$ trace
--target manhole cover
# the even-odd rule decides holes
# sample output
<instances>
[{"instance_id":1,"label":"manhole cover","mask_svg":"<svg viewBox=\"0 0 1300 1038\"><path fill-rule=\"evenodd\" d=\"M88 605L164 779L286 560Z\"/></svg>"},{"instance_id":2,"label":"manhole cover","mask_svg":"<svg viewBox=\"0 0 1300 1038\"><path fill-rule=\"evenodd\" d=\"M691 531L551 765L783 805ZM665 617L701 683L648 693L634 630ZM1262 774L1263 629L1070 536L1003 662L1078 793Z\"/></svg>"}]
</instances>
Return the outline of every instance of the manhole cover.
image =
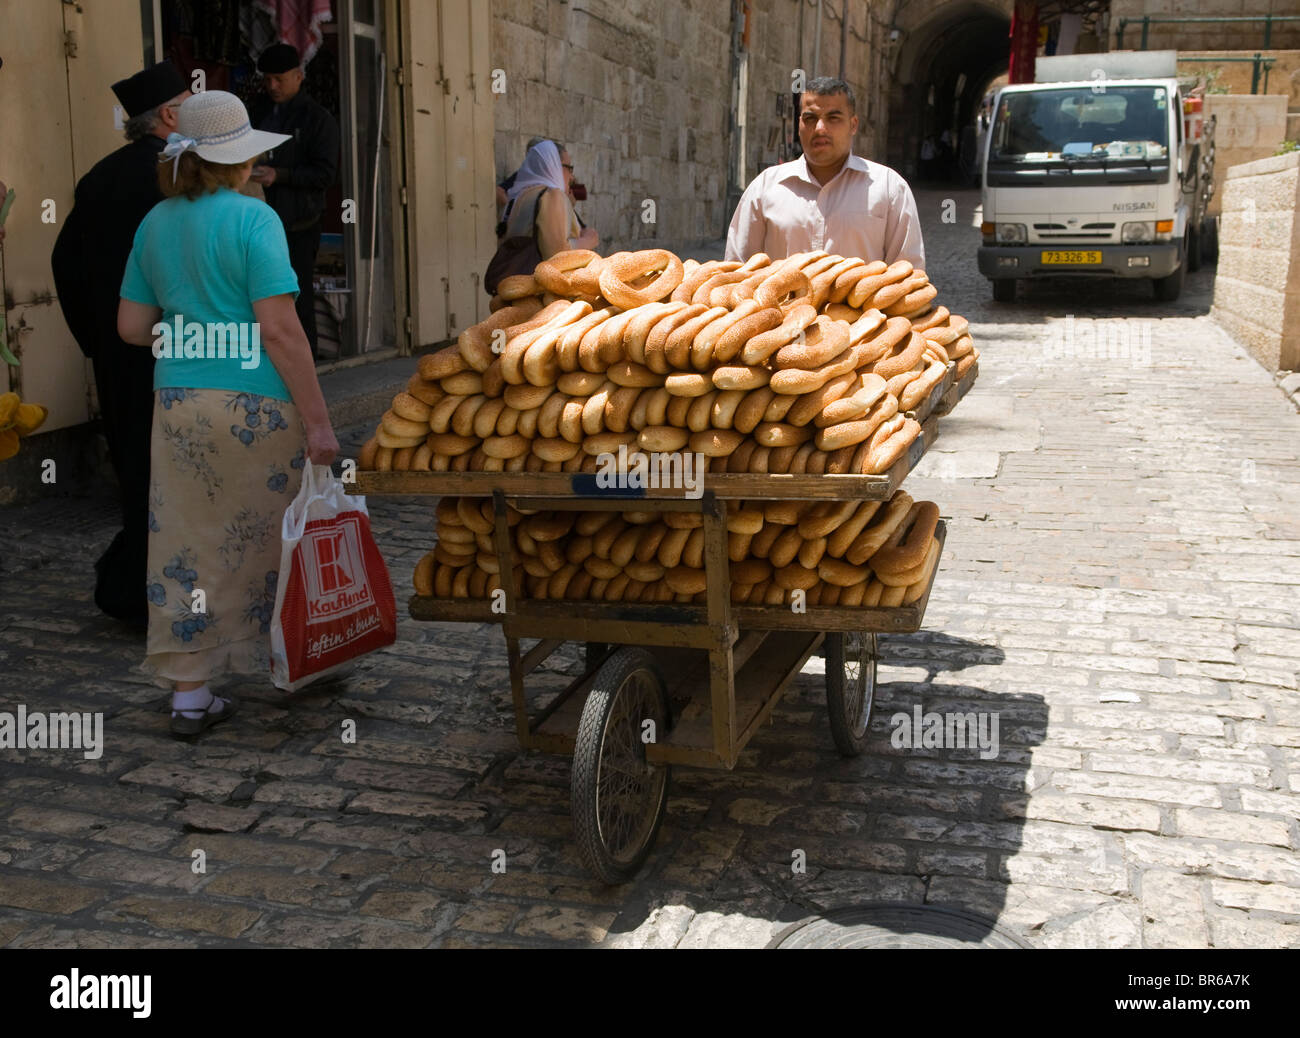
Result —
<instances>
[{"instance_id":1,"label":"manhole cover","mask_svg":"<svg viewBox=\"0 0 1300 1038\"><path fill-rule=\"evenodd\" d=\"M796 923L780 932L767 947L786 949L836 948L1032 948L1029 944L989 919L961 910L928 905L888 903L866 905L836 910Z\"/></svg>"}]
</instances>

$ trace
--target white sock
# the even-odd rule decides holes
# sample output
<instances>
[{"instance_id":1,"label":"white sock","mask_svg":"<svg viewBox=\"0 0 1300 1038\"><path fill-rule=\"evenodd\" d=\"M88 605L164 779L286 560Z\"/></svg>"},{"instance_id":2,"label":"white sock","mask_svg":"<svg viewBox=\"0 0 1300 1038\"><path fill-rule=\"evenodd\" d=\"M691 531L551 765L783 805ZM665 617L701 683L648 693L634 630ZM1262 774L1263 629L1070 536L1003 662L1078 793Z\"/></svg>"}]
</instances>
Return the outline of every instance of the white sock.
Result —
<instances>
[{"instance_id":1,"label":"white sock","mask_svg":"<svg viewBox=\"0 0 1300 1038\"><path fill-rule=\"evenodd\" d=\"M217 700L206 683L199 688L184 692L174 691L172 695L172 708L173 714L179 713L194 719L201 717Z\"/></svg>"}]
</instances>

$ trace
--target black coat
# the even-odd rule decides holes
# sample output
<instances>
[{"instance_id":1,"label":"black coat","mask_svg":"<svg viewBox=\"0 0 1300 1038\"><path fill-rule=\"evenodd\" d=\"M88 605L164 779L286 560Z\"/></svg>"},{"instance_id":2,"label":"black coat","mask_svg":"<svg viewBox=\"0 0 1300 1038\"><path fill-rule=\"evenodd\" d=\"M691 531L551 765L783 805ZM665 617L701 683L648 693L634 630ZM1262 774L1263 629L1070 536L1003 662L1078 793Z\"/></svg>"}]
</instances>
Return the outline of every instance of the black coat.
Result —
<instances>
[{"instance_id":1,"label":"black coat","mask_svg":"<svg viewBox=\"0 0 1300 1038\"><path fill-rule=\"evenodd\" d=\"M50 261L58 299L67 323L83 353L92 358L104 342L137 350L117 338L116 325L121 283L138 226L155 204L163 198L157 184L157 164L165 141L151 134L138 141L129 143L99 161L77 184L73 204L57 237Z\"/></svg>"},{"instance_id":2,"label":"black coat","mask_svg":"<svg viewBox=\"0 0 1300 1038\"><path fill-rule=\"evenodd\" d=\"M319 220L325 206L325 193L338 176L340 135L337 123L325 108L301 90L294 98L279 105L271 106L264 100L253 114L254 126L261 130L292 135L293 139L275 148L258 161L276 168L276 182L265 189L266 200L280 217L287 231L305 229Z\"/></svg>"}]
</instances>

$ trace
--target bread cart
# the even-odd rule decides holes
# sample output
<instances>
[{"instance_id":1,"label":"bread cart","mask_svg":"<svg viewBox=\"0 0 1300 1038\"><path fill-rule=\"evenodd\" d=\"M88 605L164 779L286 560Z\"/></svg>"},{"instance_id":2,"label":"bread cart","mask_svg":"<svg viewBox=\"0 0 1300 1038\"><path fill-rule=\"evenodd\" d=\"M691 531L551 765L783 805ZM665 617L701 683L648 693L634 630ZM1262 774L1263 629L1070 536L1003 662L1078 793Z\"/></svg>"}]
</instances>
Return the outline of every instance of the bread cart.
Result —
<instances>
[{"instance_id":1,"label":"bread cart","mask_svg":"<svg viewBox=\"0 0 1300 1038\"><path fill-rule=\"evenodd\" d=\"M492 497L504 608L495 610L490 599L411 597L409 613L416 620L500 624L505 638L516 728L521 748L572 755L571 806L578 847L587 866L605 883L616 884L632 878L651 851L665 812L670 767L676 765L730 769L809 657L818 652L825 658L829 722L836 745L843 755L860 755L866 744L874 695L878 633L913 633L920 628L938 564L918 601L898 608L736 605L731 602L726 520L728 502L784 500L826 501L887 500L937 437L937 409L955 387L952 365L947 376L914 412L923 431L894 466L882 475L807 475L706 473L700 497L687 499L681 489L603 489L586 473L389 471L359 473L354 494ZM514 584L514 554L507 521L507 502L522 510L624 510L696 512L702 516L706 586L704 604L525 599ZM533 710L524 681L565 642L585 643L584 671L542 708ZM947 527L940 521L935 531L941 555Z\"/></svg>"}]
</instances>

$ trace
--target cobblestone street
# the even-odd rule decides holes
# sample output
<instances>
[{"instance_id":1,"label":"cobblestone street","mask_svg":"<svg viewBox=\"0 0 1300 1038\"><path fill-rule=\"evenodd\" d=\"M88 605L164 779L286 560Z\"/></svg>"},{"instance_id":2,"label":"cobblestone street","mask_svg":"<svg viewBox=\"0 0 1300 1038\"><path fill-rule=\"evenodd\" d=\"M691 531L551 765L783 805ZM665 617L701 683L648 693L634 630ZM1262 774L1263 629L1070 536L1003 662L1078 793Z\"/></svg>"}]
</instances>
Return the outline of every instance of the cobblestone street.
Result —
<instances>
[{"instance_id":1,"label":"cobblestone street","mask_svg":"<svg viewBox=\"0 0 1300 1038\"><path fill-rule=\"evenodd\" d=\"M93 562L115 530L109 499L57 499L0 512L0 709L103 711L105 752L94 761L73 750L0 750L0 947L363 946L765 946L780 929L813 913L870 901L922 902L970 909L1039 947L1300 947L1300 416L1272 379L1209 319L1213 269L1192 275L1178 304L1153 303L1149 283L1059 282L1022 287L1018 303L997 305L976 266L978 192L918 193L938 301L970 319L982 355L976 388L940 426L940 439L906 483L915 498L937 500L950 530L922 633L885 638L871 749L855 761L837 756L827 722L820 659L814 658L732 772L674 769L665 825L638 881L615 889L592 882L577 856L569 813L569 760L518 751L502 639L496 628L414 623L404 615L414 564L432 541L431 501L370 499L373 526L399 595L399 641L334 683L287 698L260 680L231 683L242 713L190 745L169 736L165 694L135 673L144 645L92 606ZM1000 720L1000 752L986 761L974 750L895 749L890 716L922 710L991 712ZM941 223L945 197L957 200L957 223ZM356 744L340 740L343 720L357 721ZM792 874L794 851L806 852L807 873ZM495 850L505 850L506 872L491 870Z\"/></svg>"}]
</instances>

